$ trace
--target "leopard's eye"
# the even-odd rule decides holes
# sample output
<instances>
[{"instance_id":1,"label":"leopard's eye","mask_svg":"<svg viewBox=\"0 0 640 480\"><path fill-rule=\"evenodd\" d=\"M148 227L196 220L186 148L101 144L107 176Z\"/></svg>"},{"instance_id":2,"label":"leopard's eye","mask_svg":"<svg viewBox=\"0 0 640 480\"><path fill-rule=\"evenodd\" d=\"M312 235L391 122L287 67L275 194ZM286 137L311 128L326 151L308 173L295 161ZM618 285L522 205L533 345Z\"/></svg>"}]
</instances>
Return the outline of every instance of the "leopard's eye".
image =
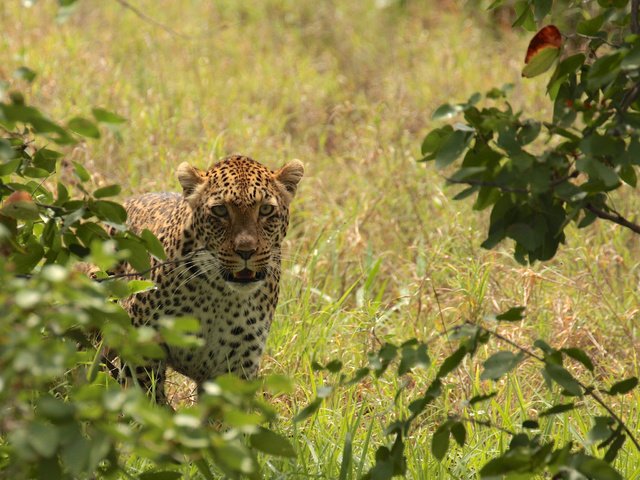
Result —
<instances>
[{"instance_id":1,"label":"leopard's eye","mask_svg":"<svg viewBox=\"0 0 640 480\"><path fill-rule=\"evenodd\" d=\"M274 212L275 208L273 205L268 204L264 204L260 206L259 212L261 216L266 216L270 215Z\"/></svg>"},{"instance_id":2,"label":"leopard's eye","mask_svg":"<svg viewBox=\"0 0 640 480\"><path fill-rule=\"evenodd\" d=\"M217 217L224 218L228 217L228 211L226 206L222 205L214 205L211 209L213 214Z\"/></svg>"}]
</instances>

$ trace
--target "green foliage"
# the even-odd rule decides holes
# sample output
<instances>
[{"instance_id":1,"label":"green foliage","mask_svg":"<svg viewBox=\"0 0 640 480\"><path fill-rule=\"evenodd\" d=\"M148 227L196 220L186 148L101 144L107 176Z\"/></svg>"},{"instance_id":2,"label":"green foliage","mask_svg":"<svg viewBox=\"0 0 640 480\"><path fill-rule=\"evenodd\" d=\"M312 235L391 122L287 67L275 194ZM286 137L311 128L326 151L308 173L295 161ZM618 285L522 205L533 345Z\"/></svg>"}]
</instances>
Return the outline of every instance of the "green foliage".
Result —
<instances>
[{"instance_id":1,"label":"green foliage","mask_svg":"<svg viewBox=\"0 0 640 480\"><path fill-rule=\"evenodd\" d=\"M553 104L553 117L545 121L525 117L523 112L515 111L506 99L509 86L492 90L485 95L485 106L477 106L479 95L475 93L468 102L456 105L444 104L433 113L433 119L443 119L462 114L465 122L436 128L426 136L422 146L423 161L434 161L440 169L454 164L456 168L448 177L450 183L467 185L454 199L475 196L474 210L491 209L488 235L482 246L490 249L509 237L515 242L514 256L520 263L550 260L565 240L565 228L572 222L582 229L598 218L611 220L640 234L640 228L615 210L609 198L610 192L625 187L636 188L640 151L639 127L640 111L638 82L640 74L640 32L633 31L628 1L600 2L598 8L578 2L559 2L534 0L516 3L517 16L516 25L542 24L555 4L563 4L569 15L582 12L584 16L561 33L575 41L566 48L547 84L548 95ZM523 76L528 77L542 73L554 64L560 50L556 48L543 48L523 70Z\"/></svg>"}]
</instances>

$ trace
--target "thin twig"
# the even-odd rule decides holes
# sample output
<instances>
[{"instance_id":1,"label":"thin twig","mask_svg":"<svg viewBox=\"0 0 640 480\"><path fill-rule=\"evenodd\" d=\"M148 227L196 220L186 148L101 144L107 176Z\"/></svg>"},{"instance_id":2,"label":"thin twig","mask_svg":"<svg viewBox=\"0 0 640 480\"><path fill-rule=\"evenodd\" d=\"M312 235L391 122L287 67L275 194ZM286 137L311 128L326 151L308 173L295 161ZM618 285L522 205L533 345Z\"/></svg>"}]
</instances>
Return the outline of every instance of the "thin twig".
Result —
<instances>
[{"instance_id":1,"label":"thin twig","mask_svg":"<svg viewBox=\"0 0 640 480\"><path fill-rule=\"evenodd\" d=\"M129 10L144 21L148 23L158 27L164 30L170 34L186 40L190 38L189 36L183 34L178 32L166 25L156 20L125 0L114 0L118 3L125 8Z\"/></svg>"}]
</instances>

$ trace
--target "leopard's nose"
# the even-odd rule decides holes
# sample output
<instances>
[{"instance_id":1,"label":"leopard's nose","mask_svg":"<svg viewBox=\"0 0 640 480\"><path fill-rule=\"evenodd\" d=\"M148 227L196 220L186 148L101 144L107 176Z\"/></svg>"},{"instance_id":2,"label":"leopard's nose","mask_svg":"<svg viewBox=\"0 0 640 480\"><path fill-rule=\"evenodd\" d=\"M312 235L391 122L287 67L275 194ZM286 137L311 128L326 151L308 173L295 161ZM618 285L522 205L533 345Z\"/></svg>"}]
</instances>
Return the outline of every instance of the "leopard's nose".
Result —
<instances>
[{"instance_id":1,"label":"leopard's nose","mask_svg":"<svg viewBox=\"0 0 640 480\"><path fill-rule=\"evenodd\" d=\"M242 250L238 249L234 251L244 260L249 260L252 255L256 252L256 249L250 249Z\"/></svg>"}]
</instances>

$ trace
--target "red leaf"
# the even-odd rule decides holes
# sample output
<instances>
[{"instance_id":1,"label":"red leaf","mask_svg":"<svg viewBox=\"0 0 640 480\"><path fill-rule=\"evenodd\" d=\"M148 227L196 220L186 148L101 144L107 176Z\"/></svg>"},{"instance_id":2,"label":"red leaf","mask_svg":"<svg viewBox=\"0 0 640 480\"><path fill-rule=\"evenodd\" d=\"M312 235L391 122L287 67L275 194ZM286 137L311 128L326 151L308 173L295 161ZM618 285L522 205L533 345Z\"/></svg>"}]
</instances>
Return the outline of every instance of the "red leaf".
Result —
<instances>
[{"instance_id":1,"label":"red leaf","mask_svg":"<svg viewBox=\"0 0 640 480\"><path fill-rule=\"evenodd\" d=\"M528 64L532 57L539 53L542 49L549 48L554 48L559 49L562 45L562 36L558 28L553 25L547 25L537 32L530 42L526 52L525 63Z\"/></svg>"}]
</instances>

